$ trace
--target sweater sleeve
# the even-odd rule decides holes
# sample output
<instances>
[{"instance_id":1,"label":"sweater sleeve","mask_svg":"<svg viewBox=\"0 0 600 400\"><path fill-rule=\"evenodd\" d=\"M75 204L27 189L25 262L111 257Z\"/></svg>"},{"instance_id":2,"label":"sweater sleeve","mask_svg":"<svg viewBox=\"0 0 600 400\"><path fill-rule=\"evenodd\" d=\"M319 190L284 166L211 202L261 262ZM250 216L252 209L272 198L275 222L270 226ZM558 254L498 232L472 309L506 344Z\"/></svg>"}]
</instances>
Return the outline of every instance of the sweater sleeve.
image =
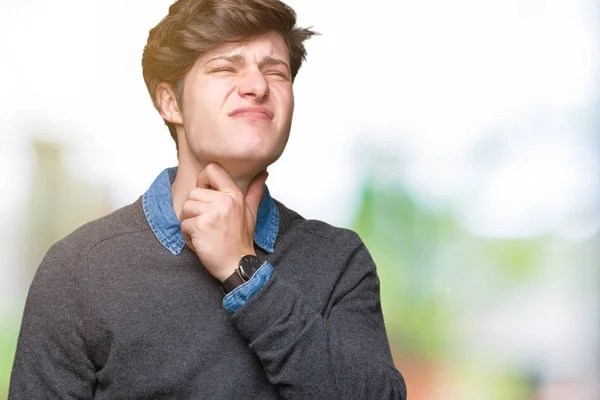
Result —
<instances>
[{"instance_id":1,"label":"sweater sleeve","mask_svg":"<svg viewBox=\"0 0 600 400\"><path fill-rule=\"evenodd\" d=\"M40 265L31 285L25 307L10 381L9 400L64 399L92 399L95 382L95 368L86 353L84 342L85 315L82 290L78 277L80 273L69 264L65 257L65 251L57 250L57 244L48 253Z\"/></svg>"},{"instance_id":2,"label":"sweater sleeve","mask_svg":"<svg viewBox=\"0 0 600 400\"><path fill-rule=\"evenodd\" d=\"M250 280L244 283L226 295L223 300L223 306L227 311L232 313L236 311L248 301L253 295L259 291L270 278L274 269L266 260L251 278Z\"/></svg>"},{"instance_id":3,"label":"sweater sleeve","mask_svg":"<svg viewBox=\"0 0 600 400\"><path fill-rule=\"evenodd\" d=\"M270 382L276 386L284 399L391 399L406 400L406 387L403 378L394 366L386 333L380 304L379 281L374 263L364 244L360 243L349 258L346 266L333 291L330 311L324 316L309 307L306 295L280 277L276 270L266 285L232 316L233 321L242 335L248 340L250 348L260 359Z\"/></svg>"}]
</instances>

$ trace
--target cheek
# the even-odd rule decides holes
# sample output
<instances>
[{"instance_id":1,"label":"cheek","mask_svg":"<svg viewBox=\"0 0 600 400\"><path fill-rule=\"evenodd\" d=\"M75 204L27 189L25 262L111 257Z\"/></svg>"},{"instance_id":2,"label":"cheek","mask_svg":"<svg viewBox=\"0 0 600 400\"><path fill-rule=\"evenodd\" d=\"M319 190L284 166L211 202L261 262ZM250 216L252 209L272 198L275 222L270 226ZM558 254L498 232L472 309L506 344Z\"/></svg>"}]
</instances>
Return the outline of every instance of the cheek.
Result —
<instances>
[{"instance_id":1,"label":"cheek","mask_svg":"<svg viewBox=\"0 0 600 400\"><path fill-rule=\"evenodd\" d=\"M231 84L228 80L222 79L198 79L185 87L184 98L184 115L187 109L188 118L199 120L212 120L217 118L222 110L225 101L226 101L231 90Z\"/></svg>"},{"instance_id":2,"label":"cheek","mask_svg":"<svg viewBox=\"0 0 600 400\"><path fill-rule=\"evenodd\" d=\"M293 93L289 102L289 106L290 108L289 113L290 111L290 116L293 115L294 108L295 104L295 100L293 95Z\"/></svg>"},{"instance_id":3,"label":"cheek","mask_svg":"<svg viewBox=\"0 0 600 400\"><path fill-rule=\"evenodd\" d=\"M286 119L285 123L288 130L291 125L294 109L294 97L292 96L287 99L287 100L284 107L285 107L285 111Z\"/></svg>"},{"instance_id":4,"label":"cheek","mask_svg":"<svg viewBox=\"0 0 600 400\"><path fill-rule=\"evenodd\" d=\"M278 102L280 106L280 110L286 117L291 118L293 113L294 105L294 97L293 92L290 86L284 86L280 87L275 87L275 91L278 98Z\"/></svg>"},{"instance_id":5,"label":"cheek","mask_svg":"<svg viewBox=\"0 0 600 400\"><path fill-rule=\"evenodd\" d=\"M184 104L183 115L184 126L186 130L197 135L204 129L211 129L212 125L214 125L218 115L218 104L212 99L208 98L201 93L196 93L188 96Z\"/></svg>"}]
</instances>

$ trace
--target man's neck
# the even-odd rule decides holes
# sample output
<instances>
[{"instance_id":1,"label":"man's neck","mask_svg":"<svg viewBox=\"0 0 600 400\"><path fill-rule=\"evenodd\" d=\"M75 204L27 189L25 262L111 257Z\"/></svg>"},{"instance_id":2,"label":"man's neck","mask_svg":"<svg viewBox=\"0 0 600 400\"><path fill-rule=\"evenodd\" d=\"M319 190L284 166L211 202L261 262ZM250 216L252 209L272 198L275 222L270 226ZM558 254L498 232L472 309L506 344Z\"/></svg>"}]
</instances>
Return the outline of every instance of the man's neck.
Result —
<instances>
[{"instance_id":1,"label":"man's neck","mask_svg":"<svg viewBox=\"0 0 600 400\"><path fill-rule=\"evenodd\" d=\"M177 173L173 184L171 188L173 201L173 206L178 219L180 219L183 205L190 191L196 187L197 179L201 171L205 168L205 164L198 162L191 162L191 160L185 160L180 157ZM242 177L238 176L231 176L232 179L241 190L245 197L249 185L254 176L246 176ZM227 169L225 165L223 167Z\"/></svg>"}]
</instances>

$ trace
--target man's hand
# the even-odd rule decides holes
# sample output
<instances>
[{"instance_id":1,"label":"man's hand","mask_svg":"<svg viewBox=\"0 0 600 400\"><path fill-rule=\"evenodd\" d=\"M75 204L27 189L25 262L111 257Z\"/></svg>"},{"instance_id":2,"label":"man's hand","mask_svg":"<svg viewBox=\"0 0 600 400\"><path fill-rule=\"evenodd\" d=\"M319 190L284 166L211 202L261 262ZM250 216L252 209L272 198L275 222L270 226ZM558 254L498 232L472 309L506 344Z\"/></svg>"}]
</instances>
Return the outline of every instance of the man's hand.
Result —
<instances>
[{"instance_id":1,"label":"man's hand","mask_svg":"<svg viewBox=\"0 0 600 400\"><path fill-rule=\"evenodd\" d=\"M236 269L242 256L250 254L255 255L253 243L257 212L260 203L264 192L264 185L268 175L266 171L261 172L250 182L245 198L242 192L229 175L221 166L215 163L211 163L198 175L196 188L191 190L183 205L181 217L182 223L181 227L185 242L197 255L209 273L221 282L228 278Z\"/></svg>"}]
</instances>

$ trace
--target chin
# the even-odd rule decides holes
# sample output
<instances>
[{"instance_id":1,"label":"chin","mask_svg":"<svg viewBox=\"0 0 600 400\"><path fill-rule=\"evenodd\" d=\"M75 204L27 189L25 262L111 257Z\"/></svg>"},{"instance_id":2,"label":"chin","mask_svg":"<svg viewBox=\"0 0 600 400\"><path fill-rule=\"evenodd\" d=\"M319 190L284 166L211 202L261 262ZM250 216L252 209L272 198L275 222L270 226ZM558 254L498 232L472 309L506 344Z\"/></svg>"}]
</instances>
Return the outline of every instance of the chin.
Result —
<instances>
[{"instance_id":1,"label":"chin","mask_svg":"<svg viewBox=\"0 0 600 400\"><path fill-rule=\"evenodd\" d=\"M239 158L272 158L273 154L281 153L283 151L283 147L279 140L273 140L276 138L265 136L255 135L250 137L242 138L236 143L232 143L229 151Z\"/></svg>"},{"instance_id":2,"label":"chin","mask_svg":"<svg viewBox=\"0 0 600 400\"><path fill-rule=\"evenodd\" d=\"M233 162L247 165L251 165L258 168L263 167L263 168L271 164L279 158L280 154L265 153L259 151L253 152L247 151L229 155L227 158Z\"/></svg>"},{"instance_id":3,"label":"chin","mask_svg":"<svg viewBox=\"0 0 600 400\"><path fill-rule=\"evenodd\" d=\"M233 163L238 165L242 165L246 168L259 171L264 169L275 162L281 155L283 151L264 146L262 147L247 147L236 152L228 154L227 158Z\"/></svg>"}]
</instances>

